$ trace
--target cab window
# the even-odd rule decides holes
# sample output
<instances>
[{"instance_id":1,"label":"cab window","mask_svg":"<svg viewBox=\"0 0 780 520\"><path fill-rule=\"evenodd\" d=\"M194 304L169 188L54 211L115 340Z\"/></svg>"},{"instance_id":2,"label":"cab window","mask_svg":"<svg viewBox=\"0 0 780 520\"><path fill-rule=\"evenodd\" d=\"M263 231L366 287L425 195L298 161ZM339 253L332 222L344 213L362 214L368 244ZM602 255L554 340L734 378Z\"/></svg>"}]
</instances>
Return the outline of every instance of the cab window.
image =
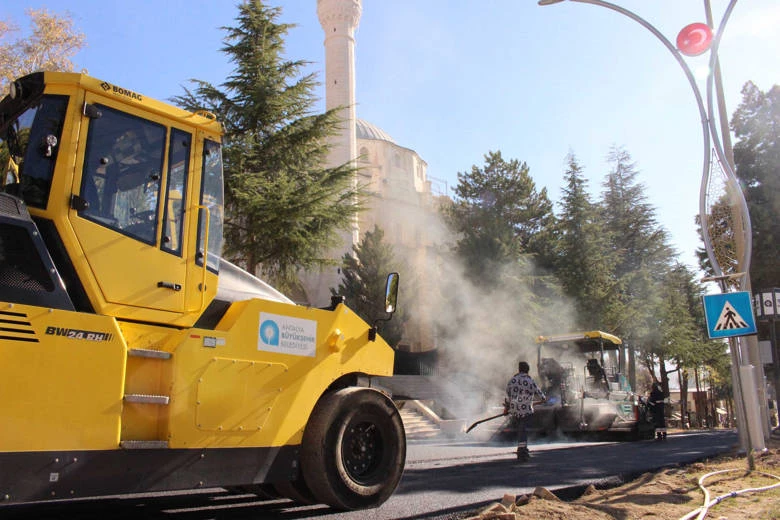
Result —
<instances>
[{"instance_id":1,"label":"cab window","mask_svg":"<svg viewBox=\"0 0 780 520\"><path fill-rule=\"evenodd\" d=\"M168 173L166 196L163 211L163 232L161 249L181 257L182 249L182 239L187 188L191 142L191 134L177 129L172 129L169 148Z\"/></svg>"},{"instance_id":2,"label":"cab window","mask_svg":"<svg viewBox=\"0 0 780 520\"><path fill-rule=\"evenodd\" d=\"M16 188L28 206L44 209L47 207L48 198L68 101L68 96L47 95L30 104L17 118L10 121L2 121L6 114L0 114L5 132L0 137L0 165L3 169L3 178L0 183L10 191Z\"/></svg>"},{"instance_id":3,"label":"cab window","mask_svg":"<svg viewBox=\"0 0 780 520\"><path fill-rule=\"evenodd\" d=\"M218 272L223 238L222 232L223 220L223 175L220 143L206 139L204 142L202 167L203 177L201 185L200 203L201 207L199 214L197 251L196 260L199 265L203 265L203 259L206 255L207 268L214 272ZM208 217L208 226L205 225Z\"/></svg>"},{"instance_id":4,"label":"cab window","mask_svg":"<svg viewBox=\"0 0 780 520\"><path fill-rule=\"evenodd\" d=\"M78 208L80 216L149 244L155 243L166 132L165 126L101 105L94 105L99 115L90 119Z\"/></svg>"}]
</instances>

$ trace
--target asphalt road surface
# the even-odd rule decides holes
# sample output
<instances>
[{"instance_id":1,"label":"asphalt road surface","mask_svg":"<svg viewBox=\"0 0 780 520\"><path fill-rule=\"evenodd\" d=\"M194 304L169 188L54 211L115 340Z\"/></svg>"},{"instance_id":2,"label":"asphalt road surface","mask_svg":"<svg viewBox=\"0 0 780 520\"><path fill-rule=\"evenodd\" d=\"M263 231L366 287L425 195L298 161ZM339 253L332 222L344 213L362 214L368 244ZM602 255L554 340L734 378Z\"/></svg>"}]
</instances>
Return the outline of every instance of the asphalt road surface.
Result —
<instances>
[{"instance_id":1,"label":"asphalt road surface","mask_svg":"<svg viewBox=\"0 0 780 520\"><path fill-rule=\"evenodd\" d=\"M589 484L617 484L648 471L708 458L731 450L738 441L735 431L721 430L670 435L667 440L617 443L531 443L532 460L520 464L514 459L514 446L479 443L411 443L408 448L405 472L399 487L386 503L374 510L340 513L323 506L298 506L287 500L259 500L255 495L236 495L217 489L187 493L140 495L17 506L0 506L0 520L92 519L136 519L157 518L169 520L228 520L320 518L330 520L354 519L393 520L438 519L454 518L488 503L499 501L505 493L516 494L531 492L536 486L544 486L565 497L568 492L573 497Z\"/></svg>"}]
</instances>

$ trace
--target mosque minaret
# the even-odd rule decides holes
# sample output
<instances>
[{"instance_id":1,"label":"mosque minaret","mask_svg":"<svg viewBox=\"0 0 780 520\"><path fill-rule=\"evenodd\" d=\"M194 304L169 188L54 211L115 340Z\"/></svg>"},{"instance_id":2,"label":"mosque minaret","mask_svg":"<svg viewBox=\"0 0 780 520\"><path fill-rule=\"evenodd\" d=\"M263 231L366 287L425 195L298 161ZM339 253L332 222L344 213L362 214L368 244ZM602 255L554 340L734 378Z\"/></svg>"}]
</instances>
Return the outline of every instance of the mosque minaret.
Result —
<instances>
[{"instance_id":1,"label":"mosque minaret","mask_svg":"<svg viewBox=\"0 0 780 520\"><path fill-rule=\"evenodd\" d=\"M362 10L360 0L317 0L318 17L325 34L325 62L326 110L342 107L343 133L333 140L334 145L329 158L329 166L336 166L355 160L357 152L355 122L356 118L355 111L356 96L355 91L355 31L358 25Z\"/></svg>"},{"instance_id":2,"label":"mosque minaret","mask_svg":"<svg viewBox=\"0 0 780 520\"><path fill-rule=\"evenodd\" d=\"M340 131L329 138L331 147L327 159L327 167L334 167L349 163L356 164L357 150L355 102L355 34L360 18L362 9L360 0L317 0L317 14L325 35L324 43L325 53L325 76L326 110L340 109ZM306 294L307 304L322 305L329 300L332 289L336 289L341 281L340 269L336 266L327 266L313 272L304 273L301 278ZM353 247L360 242L360 230L357 214L348 228L340 232L341 244L328 253L328 257L339 263L345 254L351 254ZM357 187L358 180L356 175L352 180L353 189Z\"/></svg>"},{"instance_id":3,"label":"mosque minaret","mask_svg":"<svg viewBox=\"0 0 780 520\"><path fill-rule=\"evenodd\" d=\"M432 192L425 161L413 150L400 145L380 128L356 117L356 42L355 35L362 13L361 0L317 0L317 14L324 33L325 67L325 93L326 109L340 109L341 127L339 133L330 137L331 149L326 163L331 167L351 163L358 169L353 181L371 193L366 202L367 209L355 218L350 229L343 233L341 246L329 252L329 256L339 264L344 255L351 253L366 232L377 226L383 230L385 242L392 247L398 263L408 265L408 272L414 272L415 283L410 277L404 281L404 301L410 317L404 328L404 337L397 347L397 352L423 352L436 348L437 340L430 312L433 306L428 300L433 292L429 272L436 269L434 234L437 197ZM314 306L326 304L342 280L338 266L330 266L302 277L307 303Z\"/></svg>"},{"instance_id":4,"label":"mosque minaret","mask_svg":"<svg viewBox=\"0 0 780 520\"><path fill-rule=\"evenodd\" d=\"M332 167L356 160L357 155L356 123L355 64L355 31L359 23L362 9L360 0L317 0L318 17L325 34L324 39L326 71L326 110L341 107L342 131L338 136L334 136L333 145L328 158L328 165ZM356 215L349 232L345 237L346 247L342 253L351 251L353 245L358 245L360 238L360 231ZM357 187L357 178L353 178L353 187Z\"/></svg>"}]
</instances>

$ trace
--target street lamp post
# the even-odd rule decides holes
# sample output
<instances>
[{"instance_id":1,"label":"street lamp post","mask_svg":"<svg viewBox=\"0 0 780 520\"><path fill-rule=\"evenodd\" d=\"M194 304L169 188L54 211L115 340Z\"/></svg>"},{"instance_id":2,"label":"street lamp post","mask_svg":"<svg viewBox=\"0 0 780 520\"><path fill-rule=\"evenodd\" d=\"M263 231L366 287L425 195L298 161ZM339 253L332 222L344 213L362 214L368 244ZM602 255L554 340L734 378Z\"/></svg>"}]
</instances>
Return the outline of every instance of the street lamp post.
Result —
<instances>
[{"instance_id":1,"label":"street lamp post","mask_svg":"<svg viewBox=\"0 0 780 520\"><path fill-rule=\"evenodd\" d=\"M694 76L679 50L651 24L633 12L622 7L602 0L568 0L572 2L594 5L612 10L633 20L652 33L672 54L682 69L692 89L701 118L703 145L703 163L699 205L702 236L709 260L722 292L728 291L727 280L736 279L738 286L742 286L744 290L750 291L749 271L752 248L752 235L747 205L735 174L728 136L728 124L722 125L726 107L723 102L717 49L726 24L737 0L730 1L720 25L712 41L696 47L696 55L710 50L710 65L707 80L707 103L706 107ZM707 208L707 195L711 171L711 149L715 150L718 161L726 176L726 185L732 204L738 208L734 221L739 275L724 274L716 256L708 229ZM736 383L735 393L740 431L745 430L740 437L747 454L751 470L753 465L750 429L764 433L761 424L749 424L745 408L746 390L757 399L760 393L757 388L743 388L739 367L746 365L745 360L750 357L739 338L731 338L730 343L734 378ZM712 90L714 81L718 90L719 110L721 114L723 141L727 144L729 154L725 152L715 124ZM704 0L708 24L691 24L693 30L708 30L712 24L709 0ZM539 0L537 5L544 6L561 3L567 0ZM766 410L761 407L762 416L766 416ZM759 377L759 383L764 379ZM767 399L761 399L765 404Z\"/></svg>"}]
</instances>

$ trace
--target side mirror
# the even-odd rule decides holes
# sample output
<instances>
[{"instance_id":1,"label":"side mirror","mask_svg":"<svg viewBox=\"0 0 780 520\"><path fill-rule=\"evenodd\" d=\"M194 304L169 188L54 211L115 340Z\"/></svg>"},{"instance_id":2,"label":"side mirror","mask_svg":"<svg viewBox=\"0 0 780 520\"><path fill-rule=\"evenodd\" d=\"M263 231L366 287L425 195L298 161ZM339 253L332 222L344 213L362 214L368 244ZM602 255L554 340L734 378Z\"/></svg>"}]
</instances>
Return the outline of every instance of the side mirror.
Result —
<instances>
[{"instance_id":1,"label":"side mirror","mask_svg":"<svg viewBox=\"0 0 780 520\"><path fill-rule=\"evenodd\" d=\"M388 275L386 284L385 295L385 312L392 315L395 311L397 306L397 300L399 280L399 273L393 272Z\"/></svg>"},{"instance_id":2,"label":"side mirror","mask_svg":"<svg viewBox=\"0 0 780 520\"><path fill-rule=\"evenodd\" d=\"M389 315L385 318L377 319L368 331L368 337L369 341L375 341L377 334L377 323L380 321L389 321L396 309L397 305L397 299L399 279L399 275L396 271L388 275L385 290L385 302L384 311Z\"/></svg>"}]
</instances>

